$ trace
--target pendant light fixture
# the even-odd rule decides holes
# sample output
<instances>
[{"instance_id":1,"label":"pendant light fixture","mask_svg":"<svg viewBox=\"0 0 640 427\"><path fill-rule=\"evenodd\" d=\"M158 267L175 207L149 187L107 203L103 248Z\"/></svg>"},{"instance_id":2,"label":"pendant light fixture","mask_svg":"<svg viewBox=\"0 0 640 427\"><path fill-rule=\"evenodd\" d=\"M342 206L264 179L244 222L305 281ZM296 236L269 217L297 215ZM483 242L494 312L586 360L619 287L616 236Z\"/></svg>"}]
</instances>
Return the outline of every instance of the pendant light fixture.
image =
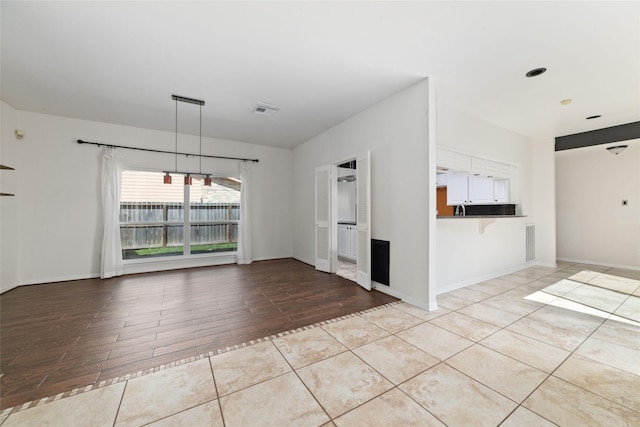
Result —
<instances>
[{"instance_id":1,"label":"pendant light fixture","mask_svg":"<svg viewBox=\"0 0 640 427\"><path fill-rule=\"evenodd\" d=\"M176 95L172 95L172 98L175 102L175 156L174 173L179 173L177 169L178 143L178 101L199 105L200 109L199 115L199 119L200 157L200 165L198 174L202 175L201 171L202 155L202 107L205 103L204 101L180 96ZM172 184L172 178L169 171L164 171L165 174L163 178L164 184ZM192 185L192 177L190 173L182 172L185 174L184 181L184 185ZM205 186L207 181L205 177Z\"/></svg>"}]
</instances>

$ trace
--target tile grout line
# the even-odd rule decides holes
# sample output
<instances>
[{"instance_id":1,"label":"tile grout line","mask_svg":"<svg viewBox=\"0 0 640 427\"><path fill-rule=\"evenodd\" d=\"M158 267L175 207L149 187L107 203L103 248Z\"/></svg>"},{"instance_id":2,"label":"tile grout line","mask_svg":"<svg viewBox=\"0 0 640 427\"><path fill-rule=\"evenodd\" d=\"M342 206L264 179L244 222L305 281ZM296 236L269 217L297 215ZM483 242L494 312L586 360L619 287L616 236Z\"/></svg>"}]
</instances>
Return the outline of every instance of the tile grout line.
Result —
<instances>
[{"instance_id":1,"label":"tile grout line","mask_svg":"<svg viewBox=\"0 0 640 427\"><path fill-rule=\"evenodd\" d=\"M208 356L208 362L214 385L219 411L220 409L220 414L222 419L223 427L227 425L224 418L224 414L222 409L221 398L218 388L217 382L215 378L215 373L214 373L212 364L211 360L211 356Z\"/></svg>"},{"instance_id":2,"label":"tile grout line","mask_svg":"<svg viewBox=\"0 0 640 427\"><path fill-rule=\"evenodd\" d=\"M445 361L450 359L456 355L461 353L472 346L466 348L455 354L440 362L443 363L447 366L459 372L472 380L477 382L492 390L500 395L513 402L516 403L516 407L501 421L500 421L499 425L505 422L518 408L522 407L528 410L546 420L556 424L549 420L545 417L539 414L524 406L523 407L523 403L541 387L563 364L596 332L605 322L612 314L611 312L609 317L603 319L600 323L590 334L585 337L583 341L562 360L551 373L547 373L539 369L532 366L531 367L537 370L546 374L546 376L543 381L540 382L521 402L517 402L500 392L459 370L453 366L450 365ZM545 304L534 310L528 314L513 322L501 328L485 337L480 340L476 341L473 345L477 344L489 349L489 350L496 351L497 353L516 361L524 364L530 367L530 365L516 359L508 355L506 355L483 345L479 342L505 329L509 326L524 318L529 316L534 313L544 308L549 306L549 303L543 303ZM581 389L587 392L593 393L614 403L619 404L597 393L592 392L574 384L568 382L568 383ZM512 290L524 286L548 276L542 276L541 278L535 279L528 283L524 284L510 290ZM452 311L457 313L457 312L467 307L467 306ZM511 291L509 290L508 290L497 295L503 295L501 294ZM482 301L475 301L474 304L480 303ZM554 378L564 381L560 378L554 376ZM559 299L563 297L556 296L556 299ZM455 334L463 338L467 338L457 334ZM557 281L565 280L566 279L561 279ZM536 339L533 340L543 342ZM458 313L464 315L464 313ZM472 316L466 316L472 318ZM626 407L628 406L622 405L620 405Z\"/></svg>"},{"instance_id":3,"label":"tile grout line","mask_svg":"<svg viewBox=\"0 0 640 427\"><path fill-rule=\"evenodd\" d=\"M575 349L571 351L568 356L561 361L551 372L547 374L546 378L527 395L518 406L518 407L522 406L526 409L545 419L548 419L529 408L528 408L522 404L533 395L544 383L548 381L559 368L583 345L604 322L604 321L588 335ZM571 383L567 382L569 384L590 393L593 393L581 387L575 385ZM607 400L612 401L604 397L596 393L595 394L606 399ZM553 376L557 379L566 382L560 378Z\"/></svg>"},{"instance_id":4,"label":"tile grout line","mask_svg":"<svg viewBox=\"0 0 640 427\"><path fill-rule=\"evenodd\" d=\"M127 389L128 381L124 384L122 395L121 394L120 398L116 412L112 426L113 427L115 427L120 411L126 390Z\"/></svg>"},{"instance_id":5,"label":"tile grout line","mask_svg":"<svg viewBox=\"0 0 640 427\"><path fill-rule=\"evenodd\" d=\"M410 343L397 336L396 334L429 322L422 319L422 322L405 329L377 339L368 343L354 348L359 348L381 340L390 337L394 337L401 340L418 351L438 360L438 363L406 379L399 384L396 384L362 358L351 349L348 350L356 357L384 378L393 385L393 387L368 400L340 415L342 416L379 397L389 392L394 389L398 390L418 405L443 424L446 425L442 420L414 399L400 388L401 385L437 366L443 363L443 361L423 350L422 350Z\"/></svg>"},{"instance_id":6,"label":"tile grout line","mask_svg":"<svg viewBox=\"0 0 640 427\"><path fill-rule=\"evenodd\" d=\"M523 403L528 399L551 377L571 385L584 391L598 396L613 403L632 410L634 409L613 400L596 392L584 388L571 382L566 381L563 379L553 375L556 371L570 359L585 342L589 340L601 326L615 314L609 313L608 317L602 319L599 325L590 332L578 346L569 353L551 372L547 374L546 378L527 395L518 406L526 409L545 419L545 417L524 406ZM536 311L549 305L548 303L536 310ZM557 297L557 299L565 299L562 297ZM501 421L504 422L508 417ZM606 364L602 364L606 366L611 366ZM585 283L581 282L576 282L579 283ZM593 361L599 363L601 362ZM612 367L618 369L620 368Z\"/></svg>"},{"instance_id":7,"label":"tile grout line","mask_svg":"<svg viewBox=\"0 0 640 427\"><path fill-rule=\"evenodd\" d=\"M333 419L329 414L327 410L320 402L313 392L309 389L308 385L304 382L296 370L285 356L277 345L272 341L273 345L289 366L296 377L302 384L325 414L331 423ZM297 369L301 369L307 366L309 366L312 364L308 364ZM342 354L350 350L348 349L344 352L337 353ZM336 355L335 355L321 360L325 360ZM325 331L327 334L329 333Z\"/></svg>"},{"instance_id":8,"label":"tile grout line","mask_svg":"<svg viewBox=\"0 0 640 427\"><path fill-rule=\"evenodd\" d=\"M363 318L373 325L380 328L389 334L383 337L378 338L354 348L348 348L329 332L325 330L326 333L345 347L345 351L339 353L309 364L300 367L300 369L311 365L346 353L350 353L359 360L391 384L391 388L382 392L377 395L372 397L343 413L342 413L335 417L331 417L327 411L300 376L295 368L288 361L278 346L274 344L282 356L289 364L292 370L295 374L329 418L330 422L351 412L373 400L394 389L398 389L402 392L395 383L388 378L382 373L357 354L353 350L390 337L396 337L396 333L391 332L362 315L367 313L377 311L377 310L372 309L365 312L358 313L358 316ZM403 311L399 310L403 313L419 320L419 323L410 327L426 323L426 321ZM379 307L375 307L375 309L380 309L401 303L401 301ZM419 351L428 355L429 354L410 344L410 345ZM431 368L427 368L426 370L421 372L422 373ZM410 328L408 328L401 330L403 331ZM426 408L424 409L430 413Z\"/></svg>"}]
</instances>

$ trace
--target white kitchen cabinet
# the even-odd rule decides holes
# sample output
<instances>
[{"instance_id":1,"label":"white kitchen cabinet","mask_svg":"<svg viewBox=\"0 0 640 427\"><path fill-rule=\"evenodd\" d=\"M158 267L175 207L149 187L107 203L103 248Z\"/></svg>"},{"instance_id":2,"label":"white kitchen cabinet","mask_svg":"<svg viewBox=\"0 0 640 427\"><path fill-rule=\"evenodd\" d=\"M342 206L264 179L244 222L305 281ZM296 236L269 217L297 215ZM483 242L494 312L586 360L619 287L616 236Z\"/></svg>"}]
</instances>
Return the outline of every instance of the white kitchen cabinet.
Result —
<instances>
[{"instance_id":1,"label":"white kitchen cabinet","mask_svg":"<svg viewBox=\"0 0 640 427\"><path fill-rule=\"evenodd\" d=\"M454 152L454 170L458 172L470 172L472 164L471 163L471 156L465 154Z\"/></svg>"},{"instance_id":2,"label":"white kitchen cabinet","mask_svg":"<svg viewBox=\"0 0 640 427\"><path fill-rule=\"evenodd\" d=\"M466 204L468 203L468 175L447 175L447 205L452 206Z\"/></svg>"},{"instance_id":3,"label":"white kitchen cabinet","mask_svg":"<svg viewBox=\"0 0 640 427\"><path fill-rule=\"evenodd\" d=\"M498 177L505 178L511 178L511 166L507 164L499 163L498 166L498 173L494 176Z\"/></svg>"},{"instance_id":4,"label":"white kitchen cabinet","mask_svg":"<svg viewBox=\"0 0 640 427\"><path fill-rule=\"evenodd\" d=\"M454 168L454 153L453 151L440 148L437 148L436 160L437 168L440 170L446 171L450 170Z\"/></svg>"},{"instance_id":5,"label":"white kitchen cabinet","mask_svg":"<svg viewBox=\"0 0 640 427\"><path fill-rule=\"evenodd\" d=\"M447 177L449 176L448 174L438 173L436 175L436 185L439 186L446 186L447 184Z\"/></svg>"},{"instance_id":6,"label":"white kitchen cabinet","mask_svg":"<svg viewBox=\"0 0 640 427\"><path fill-rule=\"evenodd\" d=\"M488 160L481 158L476 157L472 157L471 162L471 171L473 175L480 176L488 176Z\"/></svg>"},{"instance_id":7,"label":"white kitchen cabinet","mask_svg":"<svg viewBox=\"0 0 640 427\"><path fill-rule=\"evenodd\" d=\"M438 184L443 183L447 188L447 206L469 205L503 204L510 203L510 179L496 179L489 177L474 176L451 174L443 174L438 179Z\"/></svg>"},{"instance_id":8,"label":"white kitchen cabinet","mask_svg":"<svg viewBox=\"0 0 640 427\"><path fill-rule=\"evenodd\" d=\"M357 258L357 228L355 225L339 224L338 227L338 256L345 259L356 260Z\"/></svg>"},{"instance_id":9,"label":"white kitchen cabinet","mask_svg":"<svg viewBox=\"0 0 640 427\"><path fill-rule=\"evenodd\" d=\"M500 163L493 161L487 161L487 176L490 177L495 177L499 175L500 165Z\"/></svg>"},{"instance_id":10,"label":"white kitchen cabinet","mask_svg":"<svg viewBox=\"0 0 640 427\"><path fill-rule=\"evenodd\" d=\"M494 203L504 204L509 203L510 181L506 179L502 179L500 180L494 180L493 184L494 192Z\"/></svg>"},{"instance_id":11,"label":"white kitchen cabinet","mask_svg":"<svg viewBox=\"0 0 640 427\"><path fill-rule=\"evenodd\" d=\"M468 204L490 204L494 203L494 188L493 179L491 178L476 176L470 176L468 182Z\"/></svg>"}]
</instances>

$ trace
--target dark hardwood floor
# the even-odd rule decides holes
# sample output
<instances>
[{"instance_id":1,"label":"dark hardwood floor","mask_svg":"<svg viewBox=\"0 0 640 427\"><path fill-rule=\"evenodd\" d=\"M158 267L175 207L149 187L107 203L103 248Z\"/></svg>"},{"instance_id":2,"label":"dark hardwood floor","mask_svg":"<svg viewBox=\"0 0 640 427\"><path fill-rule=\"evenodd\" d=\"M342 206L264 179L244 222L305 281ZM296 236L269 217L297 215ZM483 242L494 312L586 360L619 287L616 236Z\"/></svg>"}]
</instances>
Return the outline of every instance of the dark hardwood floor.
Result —
<instances>
[{"instance_id":1,"label":"dark hardwood floor","mask_svg":"<svg viewBox=\"0 0 640 427\"><path fill-rule=\"evenodd\" d=\"M354 283L338 276L317 272L313 267L292 259L256 262L245 266L230 265L126 276L107 280L93 279L19 287L0 295L0 377L1 392L0 405L2 409L168 363L392 302L397 299L376 291L367 292Z\"/></svg>"}]
</instances>

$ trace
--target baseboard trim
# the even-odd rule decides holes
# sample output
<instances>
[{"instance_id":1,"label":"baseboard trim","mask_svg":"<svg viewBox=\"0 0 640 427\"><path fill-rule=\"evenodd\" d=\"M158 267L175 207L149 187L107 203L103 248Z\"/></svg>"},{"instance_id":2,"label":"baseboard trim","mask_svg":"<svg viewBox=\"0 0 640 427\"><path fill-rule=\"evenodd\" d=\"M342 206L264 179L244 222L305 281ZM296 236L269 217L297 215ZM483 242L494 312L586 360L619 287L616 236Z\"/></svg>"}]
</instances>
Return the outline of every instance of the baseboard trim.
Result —
<instances>
[{"instance_id":1,"label":"baseboard trim","mask_svg":"<svg viewBox=\"0 0 640 427\"><path fill-rule=\"evenodd\" d=\"M311 266L315 266L315 262L307 260L303 258L295 256L292 257L292 258L299 261Z\"/></svg>"},{"instance_id":2,"label":"baseboard trim","mask_svg":"<svg viewBox=\"0 0 640 427\"><path fill-rule=\"evenodd\" d=\"M617 264L606 263L590 260L586 260L567 258L558 258L558 261L569 262L581 264L595 265L598 266L616 268L625 269L629 270L640 271L640 265L632 266L633 265Z\"/></svg>"},{"instance_id":3,"label":"baseboard trim","mask_svg":"<svg viewBox=\"0 0 640 427\"><path fill-rule=\"evenodd\" d=\"M35 279L20 283L16 286L14 288L22 286L29 286L45 284L54 283L82 280L96 278L100 277L100 273L92 273L88 274L76 275L61 276L45 279Z\"/></svg>"},{"instance_id":4,"label":"baseboard trim","mask_svg":"<svg viewBox=\"0 0 640 427\"><path fill-rule=\"evenodd\" d=\"M436 295L438 295L462 288L488 280L511 274L526 268L537 265L535 261L531 261L520 265L482 275L469 278L462 281L451 283L445 286L436 288Z\"/></svg>"},{"instance_id":5,"label":"baseboard trim","mask_svg":"<svg viewBox=\"0 0 640 427\"><path fill-rule=\"evenodd\" d=\"M372 289L389 295L400 299L405 302L423 309L429 311L433 311L438 309L437 302L435 301L430 301L428 304L423 301L418 300L414 298L396 290L386 285L381 284L376 282L372 282Z\"/></svg>"},{"instance_id":6,"label":"baseboard trim","mask_svg":"<svg viewBox=\"0 0 640 427\"><path fill-rule=\"evenodd\" d=\"M235 255L211 257L198 259L182 260L161 260L164 262L139 262L124 265L124 271L123 275L127 275L176 270L191 268L195 268L212 266L233 264L237 263L237 259ZM0 294L4 293L22 286L29 286L72 281L89 279L100 278L100 272L95 273L61 276L44 279L33 279L23 282L15 284L7 289L3 289ZM283 256L281 257L263 257L254 259L255 262L263 261L292 258L291 256Z\"/></svg>"}]
</instances>

